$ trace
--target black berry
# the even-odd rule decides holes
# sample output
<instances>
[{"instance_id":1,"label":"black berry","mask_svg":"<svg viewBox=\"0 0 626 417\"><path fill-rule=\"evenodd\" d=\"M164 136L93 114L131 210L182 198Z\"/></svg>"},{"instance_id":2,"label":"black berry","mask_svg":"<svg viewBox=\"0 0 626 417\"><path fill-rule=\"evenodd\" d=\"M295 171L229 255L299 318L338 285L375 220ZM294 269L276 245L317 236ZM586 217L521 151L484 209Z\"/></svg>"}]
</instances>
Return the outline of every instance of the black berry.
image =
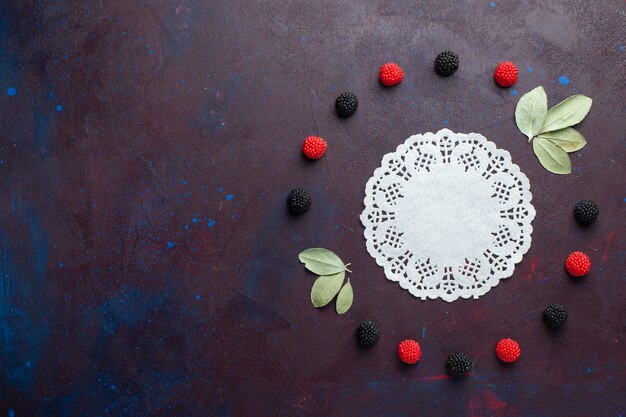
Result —
<instances>
[{"instance_id":1,"label":"black berry","mask_svg":"<svg viewBox=\"0 0 626 417\"><path fill-rule=\"evenodd\" d=\"M437 74L441 76L446 77L452 75L458 69L459 65L459 60L458 55L453 52L449 51L445 51L438 54L435 60L434 67Z\"/></svg>"},{"instance_id":2,"label":"black berry","mask_svg":"<svg viewBox=\"0 0 626 417\"><path fill-rule=\"evenodd\" d=\"M595 202L588 200L580 200L575 206L574 212L576 220L580 223L586 225L591 223L595 221L599 214L599 210Z\"/></svg>"},{"instance_id":3,"label":"black berry","mask_svg":"<svg viewBox=\"0 0 626 417\"><path fill-rule=\"evenodd\" d=\"M358 341L360 345L365 346L369 346L373 345L379 340L380 330L376 323L370 320L361 322L357 328L356 332L356 336Z\"/></svg>"},{"instance_id":4,"label":"black berry","mask_svg":"<svg viewBox=\"0 0 626 417\"><path fill-rule=\"evenodd\" d=\"M566 322L568 315L566 308L560 304L553 303L546 307L543 313L543 319L546 325L551 328L557 328L562 326Z\"/></svg>"},{"instance_id":5,"label":"black berry","mask_svg":"<svg viewBox=\"0 0 626 417\"><path fill-rule=\"evenodd\" d=\"M464 374L470 370L472 366L471 360L465 353L461 352L454 352L448 356L446 363L446 368L449 374L455 376L459 376Z\"/></svg>"},{"instance_id":6,"label":"black berry","mask_svg":"<svg viewBox=\"0 0 626 417\"><path fill-rule=\"evenodd\" d=\"M291 191L287 199L287 204L290 211L295 214L300 214L306 212L309 208L311 204L311 198L308 192L301 188L296 188Z\"/></svg>"},{"instance_id":7,"label":"black berry","mask_svg":"<svg viewBox=\"0 0 626 417\"><path fill-rule=\"evenodd\" d=\"M335 102L335 106L337 113L341 117L348 117L355 113L358 107L358 99L353 93L345 92L338 96Z\"/></svg>"}]
</instances>

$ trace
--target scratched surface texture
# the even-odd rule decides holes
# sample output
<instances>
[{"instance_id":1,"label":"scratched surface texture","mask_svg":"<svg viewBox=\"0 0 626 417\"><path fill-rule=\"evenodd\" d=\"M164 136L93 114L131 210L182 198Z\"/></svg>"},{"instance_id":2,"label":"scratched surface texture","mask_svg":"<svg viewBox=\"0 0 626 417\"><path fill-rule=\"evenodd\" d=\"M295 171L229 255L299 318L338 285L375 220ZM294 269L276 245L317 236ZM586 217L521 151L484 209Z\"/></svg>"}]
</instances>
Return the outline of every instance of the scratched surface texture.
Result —
<instances>
[{"instance_id":1,"label":"scratched surface texture","mask_svg":"<svg viewBox=\"0 0 626 417\"><path fill-rule=\"evenodd\" d=\"M626 366L624 230L625 218L625 2L548 0L504 1L209 1L191 0L23 1L0 1L0 416L204 416L508 416L626 416ZM479 300L420 301L387 279L367 253L359 219L366 182L383 157L411 134L446 128L461 132L480 132L508 152L529 178L536 212L532 246L512 276ZM541 168L512 117L518 97L538 85L544 85L551 105L578 92L594 97L593 109L579 128L590 144L572 156L575 171L569 176L551 175ZM314 279L296 260L301 249L319 246L329 248L353 264L354 306L345 316L311 307L308 294ZM452 351L463 350L476 360L474 371L461 381L445 377L444 358ZM360 350L354 340L355 325L366 318L379 321L383 336L373 349ZM285 195L298 185L307 188L313 196L312 210L297 219L286 212ZM572 250L586 250L593 262L592 272L583 279L568 278L562 263ZM494 356L494 344L503 336L520 340L524 354L515 366L503 366ZM550 302L564 303L571 313L567 325L556 333L545 329L540 312ZM496 63L513 59L520 69L520 82L512 89L498 89L491 77ZM448 48L459 53L462 66L452 78L437 78L431 65L437 53ZM592 227L579 227L571 216L574 203L583 198L595 199L602 212ZM304 136L319 134L329 141L328 155L314 163L303 160L299 149ZM377 82L377 68L386 60L400 63L407 74L402 85L386 90ZM423 358L416 367L401 366L395 354L398 341L412 337L422 344ZM349 120L339 120L333 112L334 97L345 90L356 92L361 105Z\"/></svg>"}]
</instances>

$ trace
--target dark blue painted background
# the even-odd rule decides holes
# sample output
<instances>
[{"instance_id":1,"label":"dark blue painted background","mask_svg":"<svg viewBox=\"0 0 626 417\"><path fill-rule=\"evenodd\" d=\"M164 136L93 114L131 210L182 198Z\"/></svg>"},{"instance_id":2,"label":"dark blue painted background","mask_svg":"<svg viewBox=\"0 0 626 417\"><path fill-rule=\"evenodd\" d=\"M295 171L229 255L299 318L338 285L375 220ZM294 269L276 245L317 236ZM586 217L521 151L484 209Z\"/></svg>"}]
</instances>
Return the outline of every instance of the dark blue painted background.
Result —
<instances>
[{"instance_id":1,"label":"dark blue painted background","mask_svg":"<svg viewBox=\"0 0 626 417\"><path fill-rule=\"evenodd\" d=\"M626 309L624 301L625 137L625 3L621 1L526 0L522 1L263 1L139 0L29 1L3 0L0 9L0 417L61 416L545 416L626 416ZM462 132L478 131L506 150L529 177L536 211L532 248L509 279L478 300L421 302L388 280L366 252L359 219L365 183L385 155L411 134L444 128ZM512 118L518 97L538 85L544 85L551 105L578 92L594 98L593 109L579 128L590 144L572 157L575 172L568 176L551 175L541 168ZM353 264L354 308L344 316L311 307L308 296L313 279L296 260L301 249L316 246L328 247ZM464 350L477 360L473 373L460 382L444 376L444 359L452 350ZM384 331L379 344L369 351L359 350L352 335L357 322L375 318ZM298 185L309 189L314 207L303 217L289 217L284 206L287 192ZM551 302L561 302L571 310L568 324L559 332L548 332L541 322L541 309ZM573 250L587 251L594 265L590 276L574 281L563 270L564 258ZM574 222L571 209L579 198L595 199L602 211L597 224L583 229ZM459 52L462 67L452 78L440 79L431 68L435 55L446 48ZM319 134L329 141L328 155L316 163L305 162L298 151L304 136ZM395 355L396 344L404 338L414 338L422 344L423 360L412 369L400 365ZM510 368L494 358L494 344L504 336L521 341L523 358ZM385 61L398 61L407 73L403 84L383 90L376 78L378 66ZM521 71L514 89L499 89L491 78L496 63L512 59ZM335 97L348 89L360 98L359 112L348 120L337 120L332 108Z\"/></svg>"}]
</instances>

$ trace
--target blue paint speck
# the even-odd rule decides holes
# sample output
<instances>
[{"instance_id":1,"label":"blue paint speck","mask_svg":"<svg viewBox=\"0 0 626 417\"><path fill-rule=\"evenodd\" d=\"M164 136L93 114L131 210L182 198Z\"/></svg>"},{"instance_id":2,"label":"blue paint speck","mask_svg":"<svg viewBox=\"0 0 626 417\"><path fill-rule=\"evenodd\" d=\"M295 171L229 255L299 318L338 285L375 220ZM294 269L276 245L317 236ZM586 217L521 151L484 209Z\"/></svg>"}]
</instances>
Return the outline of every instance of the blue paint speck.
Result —
<instances>
[{"instance_id":1,"label":"blue paint speck","mask_svg":"<svg viewBox=\"0 0 626 417\"><path fill-rule=\"evenodd\" d=\"M445 120L444 119L443 124L447 126L449 122L447 121L449 120Z\"/></svg>"},{"instance_id":2,"label":"blue paint speck","mask_svg":"<svg viewBox=\"0 0 626 417\"><path fill-rule=\"evenodd\" d=\"M216 221L214 220L209 220L207 224L207 225L209 228L214 226L216 223Z\"/></svg>"},{"instance_id":3,"label":"blue paint speck","mask_svg":"<svg viewBox=\"0 0 626 417\"><path fill-rule=\"evenodd\" d=\"M618 48L619 51L624 51L625 49L625 45L619 45Z\"/></svg>"},{"instance_id":4,"label":"blue paint speck","mask_svg":"<svg viewBox=\"0 0 626 417\"><path fill-rule=\"evenodd\" d=\"M196 218L192 218L192 222L195 223L197 223L198 219Z\"/></svg>"},{"instance_id":5,"label":"blue paint speck","mask_svg":"<svg viewBox=\"0 0 626 417\"><path fill-rule=\"evenodd\" d=\"M384 387L384 383L381 381L372 381L368 383L367 382L366 387L369 390L377 391Z\"/></svg>"},{"instance_id":6,"label":"blue paint speck","mask_svg":"<svg viewBox=\"0 0 626 417\"><path fill-rule=\"evenodd\" d=\"M512 91L511 89L511 93L512 95L516 95L518 94L517 90L513 89Z\"/></svg>"},{"instance_id":7,"label":"blue paint speck","mask_svg":"<svg viewBox=\"0 0 626 417\"><path fill-rule=\"evenodd\" d=\"M15 96L17 92L15 88L11 87L7 88L6 92L8 96Z\"/></svg>"},{"instance_id":8,"label":"blue paint speck","mask_svg":"<svg viewBox=\"0 0 626 417\"><path fill-rule=\"evenodd\" d=\"M335 224L334 227L335 230L338 230L339 229L339 225L337 224Z\"/></svg>"},{"instance_id":9,"label":"blue paint speck","mask_svg":"<svg viewBox=\"0 0 626 417\"><path fill-rule=\"evenodd\" d=\"M167 242L167 248L169 249L173 248L176 244L175 242Z\"/></svg>"},{"instance_id":10,"label":"blue paint speck","mask_svg":"<svg viewBox=\"0 0 626 417\"><path fill-rule=\"evenodd\" d=\"M491 2L489 3L490 7L494 8L492 7L496 7L496 3L495 2Z\"/></svg>"},{"instance_id":11,"label":"blue paint speck","mask_svg":"<svg viewBox=\"0 0 626 417\"><path fill-rule=\"evenodd\" d=\"M8 417L15 417L15 413L14 410L10 409L8 411Z\"/></svg>"},{"instance_id":12,"label":"blue paint speck","mask_svg":"<svg viewBox=\"0 0 626 417\"><path fill-rule=\"evenodd\" d=\"M592 368L587 368L587 373L592 373Z\"/></svg>"},{"instance_id":13,"label":"blue paint speck","mask_svg":"<svg viewBox=\"0 0 626 417\"><path fill-rule=\"evenodd\" d=\"M185 225L184 228L184 229L188 230L186 229L189 229L189 225Z\"/></svg>"},{"instance_id":14,"label":"blue paint speck","mask_svg":"<svg viewBox=\"0 0 626 417\"><path fill-rule=\"evenodd\" d=\"M63 110L63 106L61 104L57 104L55 108L57 112L61 112Z\"/></svg>"},{"instance_id":15,"label":"blue paint speck","mask_svg":"<svg viewBox=\"0 0 626 417\"><path fill-rule=\"evenodd\" d=\"M219 187L218 190L220 193L223 192L224 192L224 188L223 187Z\"/></svg>"},{"instance_id":16,"label":"blue paint speck","mask_svg":"<svg viewBox=\"0 0 626 417\"><path fill-rule=\"evenodd\" d=\"M117 386L116 388L116 385L113 384L110 386L111 390L116 390Z\"/></svg>"},{"instance_id":17,"label":"blue paint speck","mask_svg":"<svg viewBox=\"0 0 626 417\"><path fill-rule=\"evenodd\" d=\"M149 51L150 56L151 55L153 55L153 51L151 48Z\"/></svg>"},{"instance_id":18,"label":"blue paint speck","mask_svg":"<svg viewBox=\"0 0 626 417\"><path fill-rule=\"evenodd\" d=\"M200 300L203 298L198 294L196 294L195 297L196 300Z\"/></svg>"},{"instance_id":19,"label":"blue paint speck","mask_svg":"<svg viewBox=\"0 0 626 417\"><path fill-rule=\"evenodd\" d=\"M559 83L562 85L569 85L570 81L568 77L566 76L560 76L559 79Z\"/></svg>"},{"instance_id":20,"label":"blue paint speck","mask_svg":"<svg viewBox=\"0 0 626 417\"><path fill-rule=\"evenodd\" d=\"M228 195L224 198L228 201L233 200L234 196L233 194L230 194Z\"/></svg>"},{"instance_id":21,"label":"blue paint speck","mask_svg":"<svg viewBox=\"0 0 626 417\"><path fill-rule=\"evenodd\" d=\"M626 204L626 198L625 196L624 201Z\"/></svg>"},{"instance_id":22,"label":"blue paint speck","mask_svg":"<svg viewBox=\"0 0 626 417\"><path fill-rule=\"evenodd\" d=\"M426 327L424 324L422 331L422 339L425 339L426 333Z\"/></svg>"},{"instance_id":23,"label":"blue paint speck","mask_svg":"<svg viewBox=\"0 0 626 417\"><path fill-rule=\"evenodd\" d=\"M61 268L65 267L64 266L64 263L63 262L59 262L58 266Z\"/></svg>"},{"instance_id":24,"label":"blue paint speck","mask_svg":"<svg viewBox=\"0 0 626 417\"><path fill-rule=\"evenodd\" d=\"M533 67L528 67L527 70L530 74L531 73L534 71Z\"/></svg>"}]
</instances>

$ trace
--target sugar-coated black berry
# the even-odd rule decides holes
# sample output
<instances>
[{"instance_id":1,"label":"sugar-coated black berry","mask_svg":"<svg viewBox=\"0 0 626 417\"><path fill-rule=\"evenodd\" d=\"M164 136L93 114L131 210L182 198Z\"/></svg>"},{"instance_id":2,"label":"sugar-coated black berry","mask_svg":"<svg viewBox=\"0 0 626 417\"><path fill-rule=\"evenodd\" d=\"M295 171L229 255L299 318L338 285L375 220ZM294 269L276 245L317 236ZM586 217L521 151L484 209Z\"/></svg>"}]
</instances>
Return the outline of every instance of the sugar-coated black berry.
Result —
<instances>
[{"instance_id":1,"label":"sugar-coated black berry","mask_svg":"<svg viewBox=\"0 0 626 417\"><path fill-rule=\"evenodd\" d=\"M380 329L375 322L369 320L361 322L357 328L356 332L356 336L358 341L360 345L365 346L369 346L373 345L378 341L380 333Z\"/></svg>"},{"instance_id":2,"label":"sugar-coated black berry","mask_svg":"<svg viewBox=\"0 0 626 417\"><path fill-rule=\"evenodd\" d=\"M595 221L598 216L599 212L598 205L597 207L596 203L590 200L580 200L575 206L574 212L576 220L580 223L586 225L591 223Z\"/></svg>"},{"instance_id":3,"label":"sugar-coated black berry","mask_svg":"<svg viewBox=\"0 0 626 417\"><path fill-rule=\"evenodd\" d=\"M459 376L464 374L470 370L472 366L472 362L468 355L462 352L454 352L448 356L446 363L446 368L449 374L455 376Z\"/></svg>"},{"instance_id":4,"label":"sugar-coated black berry","mask_svg":"<svg viewBox=\"0 0 626 417\"><path fill-rule=\"evenodd\" d=\"M308 192L301 188L296 188L291 191L287 199L287 204L290 211L295 214L300 214L306 212L309 208L311 204L311 198Z\"/></svg>"},{"instance_id":5,"label":"sugar-coated black berry","mask_svg":"<svg viewBox=\"0 0 626 417\"><path fill-rule=\"evenodd\" d=\"M566 322L568 315L566 308L562 304L553 303L546 307L543 313L543 319L546 325L551 328L557 328L562 326Z\"/></svg>"},{"instance_id":6,"label":"sugar-coated black berry","mask_svg":"<svg viewBox=\"0 0 626 417\"><path fill-rule=\"evenodd\" d=\"M453 52L449 51L444 51L437 55L436 60L435 58L434 68L437 74L444 77L450 76L456 72L459 66L459 60L458 55Z\"/></svg>"},{"instance_id":7,"label":"sugar-coated black berry","mask_svg":"<svg viewBox=\"0 0 626 417\"><path fill-rule=\"evenodd\" d=\"M335 106L337 113L341 117L348 117L355 113L358 107L358 99L353 93L349 92L345 92L338 96L335 102Z\"/></svg>"}]
</instances>

